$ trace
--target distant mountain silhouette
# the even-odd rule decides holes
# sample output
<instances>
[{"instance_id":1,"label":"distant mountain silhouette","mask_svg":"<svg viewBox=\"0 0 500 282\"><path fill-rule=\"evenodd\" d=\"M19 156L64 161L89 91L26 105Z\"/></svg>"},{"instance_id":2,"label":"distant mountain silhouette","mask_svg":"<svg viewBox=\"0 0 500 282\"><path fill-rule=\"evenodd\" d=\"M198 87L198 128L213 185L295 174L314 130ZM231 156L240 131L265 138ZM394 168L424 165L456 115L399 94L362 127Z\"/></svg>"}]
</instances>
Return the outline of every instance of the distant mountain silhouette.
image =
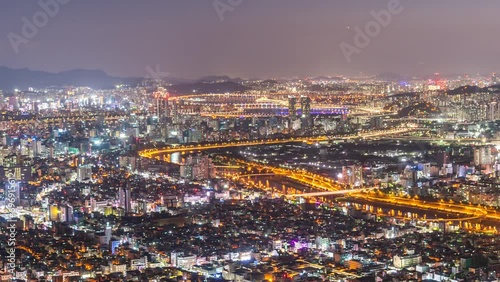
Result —
<instances>
[{"instance_id":1,"label":"distant mountain silhouette","mask_svg":"<svg viewBox=\"0 0 500 282\"><path fill-rule=\"evenodd\" d=\"M215 94L220 93L224 93L243 92L251 89L247 87L235 82L225 82L209 83L197 82L199 83L175 84L167 87L168 91L174 94L182 94L205 93L213 93Z\"/></svg>"},{"instance_id":2,"label":"distant mountain silhouette","mask_svg":"<svg viewBox=\"0 0 500 282\"><path fill-rule=\"evenodd\" d=\"M55 86L88 86L94 88L112 88L114 85L127 82L128 79L113 77L100 70L88 70L80 69L53 73L42 71L37 71L26 69L13 69L5 67L0 67L0 89L7 91L11 91L16 88L23 89L30 87L37 88Z\"/></svg>"},{"instance_id":3,"label":"distant mountain silhouette","mask_svg":"<svg viewBox=\"0 0 500 282\"><path fill-rule=\"evenodd\" d=\"M375 76L375 79L382 81L399 81L404 80L404 77L398 74L390 73L382 73Z\"/></svg>"},{"instance_id":4,"label":"distant mountain silhouette","mask_svg":"<svg viewBox=\"0 0 500 282\"><path fill-rule=\"evenodd\" d=\"M274 85L280 83L277 81L272 79L268 79L261 82L261 84L263 84Z\"/></svg>"},{"instance_id":5,"label":"distant mountain silhouette","mask_svg":"<svg viewBox=\"0 0 500 282\"><path fill-rule=\"evenodd\" d=\"M0 89L7 93L12 92L15 88L24 90L30 87L37 88L53 87L76 86L87 86L96 89L107 89L112 88L118 84L138 85L144 78L121 78L111 76L100 70L87 70L81 69L66 71L55 73L25 69L13 69L6 67L0 67ZM239 78L231 78L227 76L208 76L198 80L193 80L170 78L166 78L165 81L172 84L167 87L169 91L175 94L202 93L213 93L242 92L248 90L249 88L238 83L243 80Z\"/></svg>"},{"instance_id":6,"label":"distant mountain silhouette","mask_svg":"<svg viewBox=\"0 0 500 282\"><path fill-rule=\"evenodd\" d=\"M240 78L232 78L228 76L219 76L215 75L213 76L206 76L199 79L198 80L197 82L207 83L222 82L240 82L244 80Z\"/></svg>"},{"instance_id":7,"label":"distant mountain silhouette","mask_svg":"<svg viewBox=\"0 0 500 282\"><path fill-rule=\"evenodd\" d=\"M345 79L342 77L336 76L332 77L328 76L316 76L318 77L313 77L310 79L315 80L325 80L330 81L332 80L341 81Z\"/></svg>"},{"instance_id":8,"label":"distant mountain silhouette","mask_svg":"<svg viewBox=\"0 0 500 282\"><path fill-rule=\"evenodd\" d=\"M489 92L488 87L483 88L476 86L472 86L466 85L468 86L464 86L451 90L447 91L446 93L449 95L470 94L479 93L485 92L483 93Z\"/></svg>"}]
</instances>

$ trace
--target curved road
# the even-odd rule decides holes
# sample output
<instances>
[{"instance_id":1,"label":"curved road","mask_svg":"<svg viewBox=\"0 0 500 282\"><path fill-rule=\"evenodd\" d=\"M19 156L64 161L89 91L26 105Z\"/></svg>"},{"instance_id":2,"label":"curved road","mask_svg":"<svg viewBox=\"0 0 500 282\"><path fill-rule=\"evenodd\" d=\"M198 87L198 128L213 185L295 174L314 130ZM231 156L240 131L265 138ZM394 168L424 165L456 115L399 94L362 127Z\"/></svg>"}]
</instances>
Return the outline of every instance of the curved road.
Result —
<instances>
[{"instance_id":1,"label":"curved road","mask_svg":"<svg viewBox=\"0 0 500 282\"><path fill-rule=\"evenodd\" d=\"M159 155L180 152L195 152L213 149L267 145L283 144L296 142L327 141L325 140L366 138L405 133L416 130L412 128L400 128L387 131L372 131L361 134L339 137L329 137L325 136L319 137L302 137L286 139L261 140L253 141L226 142L213 144L168 147L161 149L152 149L141 151L138 155L148 158L159 158ZM396 197L386 197L379 195L375 196L354 190L348 194L352 197L366 199L371 201L423 210L424 211L436 211L448 213L462 214L467 217L456 219L447 219L444 221L464 221L476 219L488 219L496 221L500 221L500 214L482 207L460 204L450 203L428 202L412 199ZM285 176L301 183L309 185L316 189L328 192L343 192L348 193L348 190L342 189L340 185L332 179L301 170L294 170L238 160L238 165L244 165L270 171L275 174ZM431 221L441 221L440 220L429 220Z\"/></svg>"}]
</instances>

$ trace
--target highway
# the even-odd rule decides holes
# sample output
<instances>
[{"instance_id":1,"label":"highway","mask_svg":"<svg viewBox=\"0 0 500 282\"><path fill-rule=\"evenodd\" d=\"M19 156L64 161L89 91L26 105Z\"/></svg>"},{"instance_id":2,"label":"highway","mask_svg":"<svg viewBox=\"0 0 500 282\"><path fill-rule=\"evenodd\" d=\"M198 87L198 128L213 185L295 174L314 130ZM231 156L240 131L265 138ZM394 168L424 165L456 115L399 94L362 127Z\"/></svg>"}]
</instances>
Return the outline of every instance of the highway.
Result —
<instances>
[{"instance_id":1,"label":"highway","mask_svg":"<svg viewBox=\"0 0 500 282\"><path fill-rule=\"evenodd\" d=\"M437 211L438 212L453 214L460 214L465 216L452 219L421 219L429 222L433 221L438 222L442 221L445 222L457 222L483 219L490 218L488 219L500 220L500 216L493 212L489 211L485 208L466 204L458 204L451 202L428 202L413 198L409 198L389 196L378 193L354 193L349 195L349 197L356 198L366 201L370 201L376 203L382 203L390 205L411 208L421 210L425 212Z\"/></svg>"},{"instance_id":2,"label":"highway","mask_svg":"<svg viewBox=\"0 0 500 282\"><path fill-rule=\"evenodd\" d=\"M337 191L342 190L343 186L332 179L316 174L303 170L298 170L276 167L265 165L259 163L240 160L231 160L237 162L239 166L247 167L261 171L268 171L273 173L270 175L277 175L285 177L293 180L299 183L304 184L312 188L317 190L328 191ZM249 176L247 175L235 175L239 177Z\"/></svg>"},{"instance_id":3,"label":"highway","mask_svg":"<svg viewBox=\"0 0 500 282\"><path fill-rule=\"evenodd\" d=\"M361 193L366 191L378 189L378 187L369 187L369 188L349 189L338 190L334 191L322 192L314 192L308 193L296 194L286 195L286 197L323 197L335 195L352 194Z\"/></svg>"},{"instance_id":4,"label":"highway","mask_svg":"<svg viewBox=\"0 0 500 282\"><path fill-rule=\"evenodd\" d=\"M232 167L245 167L265 172L266 175L276 175L283 176L308 186L319 191L310 193L287 195L287 197L297 196L306 197L320 197L325 196L347 194L351 197L373 202L421 210L424 212L430 212L434 211L451 214L460 214L465 216L455 219L430 219L426 221L464 221L488 219L496 222L500 222L500 215L495 211L482 207L463 204L436 202L427 202L416 199L412 199L399 197L389 197L382 194L366 193L367 190L372 190L375 188L348 189L334 180L326 177L303 170L276 167L259 163L232 159L230 163ZM348 139L378 137L397 134L401 134L413 131L413 128L401 128L387 131L373 131L355 135L336 137L304 137L285 139L229 142L213 144L169 147L161 149L147 150L140 152L140 156L148 158L158 157L162 154L181 152L194 152L213 149L265 145L285 144L295 142L307 142L323 140L330 140L337 138L344 140ZM235 173L226 175L238 179L245 176Z\"/></svg>"},{"instance_id":5,"label":"highway","mask_svg":"<svg viewBox=\"0 0 500 282\"><path fill-rule=\"evenodd\" d=\"M242 141L228 142L214 143L202 145L190 145L172 146L160 149L149 149L141 151L139 155L143 157L150 158L163 154L168 154L182 152L197 152L207 150L226 148L243 147L265 145L273 145L303 142L317 142L335 140L342 140L366 138L371 138L375 137L408 133L417 130L414 128L408 127L406 128L399 128L387 130L370 131L365 133L342 136L329 136L307 137L300 137L284 139L274 139L260 140Z\"/></svg>"}]
</instances>

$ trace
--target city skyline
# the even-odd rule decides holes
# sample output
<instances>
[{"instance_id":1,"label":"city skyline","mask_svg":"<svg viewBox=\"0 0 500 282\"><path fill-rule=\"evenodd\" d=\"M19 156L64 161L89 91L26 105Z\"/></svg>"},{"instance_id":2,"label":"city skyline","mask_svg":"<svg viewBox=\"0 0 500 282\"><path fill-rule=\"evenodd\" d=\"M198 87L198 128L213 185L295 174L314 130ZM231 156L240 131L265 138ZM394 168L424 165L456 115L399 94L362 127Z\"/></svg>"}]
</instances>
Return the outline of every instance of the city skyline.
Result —
<instances>
[{"instance_id":1,"label":"city skyline","mask_svg":"<svg viewBox=\"0 0 500 282\"><path fill-rule=\"evenodd\" d=\"M274 0L145 0L39 0L33 1L5 0L1 9L0 42L0 275L0 281L80 281L225 282L500 281L500 112L499 39L495 36L500 2L460 0Z\"/></svg>"},{"instance_id":2,"label":"city skyline","mask_svg":"<svg viewBox=\"0 0 500 282\"><path fill-rule=\"evenodd\" d=\"M494 14L500 4L490 1L479 4L468 1L445 1L438 3L431 1L399 1L399 13L393 14L387 23L382 23L365 45L356 47L357 26L364 32L366 26L374 20L374 15L387 8L389 1L346 1L305 3L301 1L277 1L270 3L263 1L204 1L170 2L151 1L146 5L131 2L62 1L45 22L43 17L36 19L41 23L34 35L23 36L24 18L32 23L38 12L45 11L40 3L52 2L46 1L34 2L7 1L1 15L5 23L0 28L0 33L6 35L0 44L0 66L57 72L74 69L100 69L111 75L121 77L143 77L148 75L148 69L158 69L174 77L197 78L209 75L224 75L247 78L271 78L374 74L389 72L407 75L424 75L434 73L496 73L498 66L498 41L493 37L496 18ZM358 50L348 60L341 46L344 42Z\"/></svg>"}]
</instances>

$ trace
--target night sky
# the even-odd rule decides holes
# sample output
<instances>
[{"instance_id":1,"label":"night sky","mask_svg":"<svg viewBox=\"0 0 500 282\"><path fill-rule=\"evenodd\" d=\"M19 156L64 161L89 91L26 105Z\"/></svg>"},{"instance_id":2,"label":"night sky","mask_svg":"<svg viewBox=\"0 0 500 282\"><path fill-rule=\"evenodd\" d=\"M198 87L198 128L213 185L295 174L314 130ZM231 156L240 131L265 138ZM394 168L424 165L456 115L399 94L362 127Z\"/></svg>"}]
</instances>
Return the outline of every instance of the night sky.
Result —
<instances>
[{"instance_id":1,"label":"night sky","mask_svg":"<svg viewBox=\"0 0 500 282\"><path fill-rule=\"evenodd\" d=\"M446 74L488 73L500 70L499 0L401 0L402 13L393 16L389 24L363 48L347 62L339 46L343 41L354 46L355 26L363 27L374 18L369 12L387 9L389 0L244 0L231 11L224 13L222 22L211 0L72 0L67 4L59 6L60 10L27 42L19 45L16 55L7 35L12 32L22 36L23 16L31 21L34 14L43 10L36 0L2 0L0 6L0 35L0 65L16 68L27 68L55 72L77 68L101 69L114 76L147 76L146 67L159 68L173 76L191 78L207 75L221 75L274 78L300 76L370 74L385 72L418 75L439 72ZM232 0L217 0L226 4Z\"/></svg>"}]
</instances>

